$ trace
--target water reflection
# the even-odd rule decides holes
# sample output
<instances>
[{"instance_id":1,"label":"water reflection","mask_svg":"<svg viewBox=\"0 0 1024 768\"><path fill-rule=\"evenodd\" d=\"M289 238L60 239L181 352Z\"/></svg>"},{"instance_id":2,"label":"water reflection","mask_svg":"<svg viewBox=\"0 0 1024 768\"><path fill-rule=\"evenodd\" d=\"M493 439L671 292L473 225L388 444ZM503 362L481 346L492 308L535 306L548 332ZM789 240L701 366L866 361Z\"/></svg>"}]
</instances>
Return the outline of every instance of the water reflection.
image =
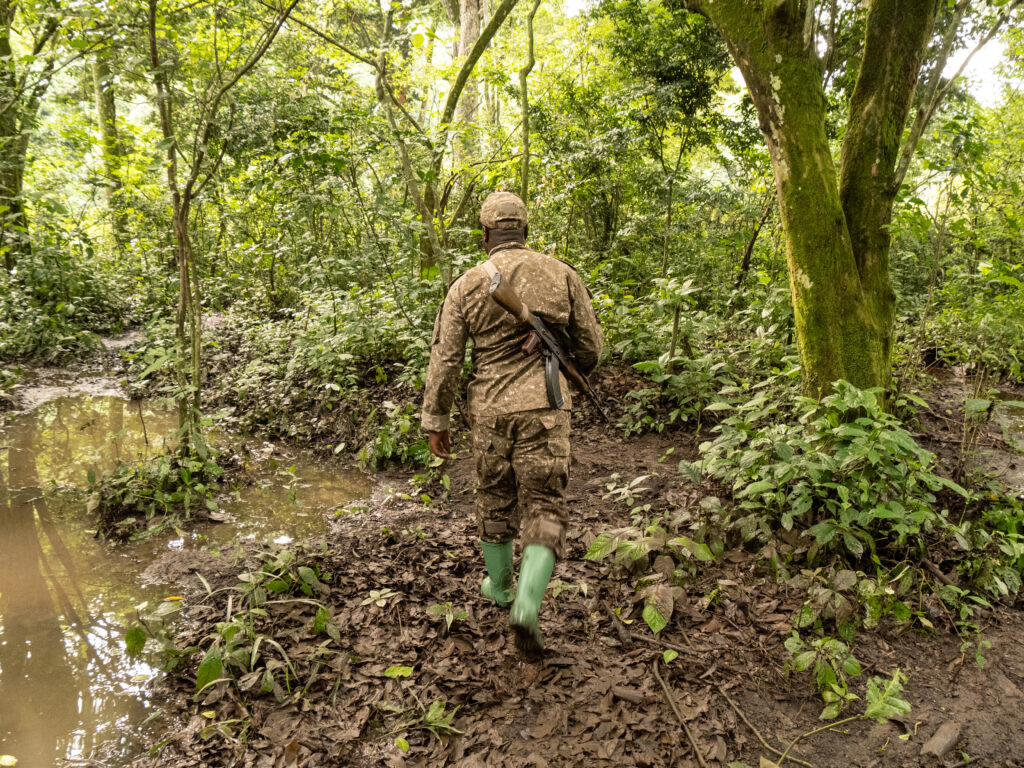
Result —
<instances>
[{"instance_id":1,"label":"water reflection","mask_svg":"<svg viewBox=\"0 0 1024 768\"><path fill-rule=\"evenodd\" d=\"M0 432L0 444L6 444L6 462L0 461L0 752L19 757L21 766L52 765L61 757L86 758L97 754L97 745L102 741L106 756L131 750L133 745L116 731L116 721L139 715L145 703L124 697L140 693L130 678L150 670L121 656L120 643L125 616L140 596L132 587L132 570L117 567L126 560L93 539L80 517L81 502L67 502L51 491L54 483L65 483L85 471L81 462L100 467L113 463L122 450L106 439L111 426L122 431L124 401L109 403L105 414L71 401L55 401L42 406L37 413L21 415Z\"/></svg>"},{"instance_id":2,"label":"water reflection","mask_svg":"<svg viewBox=\"0 0 1024 768\"><path fill-rule=\"evenodd\" d=\"M111 395L66 397L50 400L0 426L0 753L17 756L20 768L31 768L96 761L108 765L122 764L152 743L152 737L136 732L151 708L144 684L155 672L123 655L123 635L140 601L159 600L171 594L165 587L140 587L140 574L156 554L169 548L208 546L214 550L242 538L289 541L323 532L326 511L369 492L363 476L320 466L303 454L256 462L249 471L254 483L239 489L237 500L225 506L234 523L204 527L176 539L168 537L113 547L96 538L81 490L88 470L102 471L121 461L133 461L163 452L176 429L173 414ZM266 453L280 457L280 448L266 445Z\"/></svg>"}]
</instances>

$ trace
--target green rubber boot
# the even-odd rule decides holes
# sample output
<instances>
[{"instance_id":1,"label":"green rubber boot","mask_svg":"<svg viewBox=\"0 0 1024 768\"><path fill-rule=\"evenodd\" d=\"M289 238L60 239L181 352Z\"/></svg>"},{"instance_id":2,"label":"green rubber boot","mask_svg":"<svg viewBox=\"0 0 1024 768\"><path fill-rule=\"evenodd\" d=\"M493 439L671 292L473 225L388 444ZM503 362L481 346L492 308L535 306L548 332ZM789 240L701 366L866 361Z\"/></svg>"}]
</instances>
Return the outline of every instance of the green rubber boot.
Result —
<instances>
[{"instance_id":1,"label":"green rubber boot","mask_svg":"<svg viewBox=\"0 0 1024 768\"><path fill-rule=\"evenodd\" d=\"M524 547L516 598L511 610L511 626L515 633L516 647L525 654L534 655L541 653L544 649L544 641L538 625L538 613L554 568L555 556L552 550L540 545L529 545Z\"/></svg>"},{"instance_id":2,"label":"green rubber boot","mask_svg":"<svg viewBox=\"0 0 1024 768\"><path fill-rule=\"evenodd\" d=\"M498 544L481 541L481 546L488 575L483 581L481 587L482 594L492 600L500 607L504 608L509 606L512 601L511 593L513 569L512 563L513 557L513 542Z\"/></svg>"}]
</instances>

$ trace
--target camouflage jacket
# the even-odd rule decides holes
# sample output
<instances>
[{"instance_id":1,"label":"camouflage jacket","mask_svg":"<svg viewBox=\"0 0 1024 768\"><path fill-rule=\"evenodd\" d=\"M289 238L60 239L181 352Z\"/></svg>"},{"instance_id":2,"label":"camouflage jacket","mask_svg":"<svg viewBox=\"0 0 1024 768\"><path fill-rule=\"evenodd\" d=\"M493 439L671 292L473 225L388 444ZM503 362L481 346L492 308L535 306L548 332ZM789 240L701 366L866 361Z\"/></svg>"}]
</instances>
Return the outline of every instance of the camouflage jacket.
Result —
<instances>
[{"instance_id":1,"label":"camouflage jacket","mask_svg":"<svg viewBox=\"0 0 1024 768\"><path fill-rule=\"evenodd\" d=\"M473 339L472 361L473 375L468 388L468 409L471 420L549 407L544 378L544 359L539 353L526 357L520 351L529 330L492 300L489 291L489 278L482 264L468 270L452 284L436 318L422 411L422 426L429 432L449 429L449 417L463 364L467 339ZM567 350L585 374L596 366L603 345L601 331L588 291L573 268L558 259L532 251L517 242L496 246L489 259L532 311L544 321L556 336L570 339ZM563 374L560 381L566 409L571 408L570 392Z\"/></svg>"}]
</instances>

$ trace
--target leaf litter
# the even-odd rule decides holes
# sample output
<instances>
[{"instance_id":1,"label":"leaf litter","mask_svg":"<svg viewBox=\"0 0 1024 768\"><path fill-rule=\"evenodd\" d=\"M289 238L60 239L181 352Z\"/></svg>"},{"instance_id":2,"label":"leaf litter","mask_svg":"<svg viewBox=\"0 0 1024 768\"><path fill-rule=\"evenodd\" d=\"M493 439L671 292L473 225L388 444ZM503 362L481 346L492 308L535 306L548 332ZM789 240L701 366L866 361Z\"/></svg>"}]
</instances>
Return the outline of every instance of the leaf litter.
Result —
<instances>
[{"instance_id":1,"label":"leaf litter","mask_svg":"<svg viewBox=\"0 0 1024 768\"><path fill-rule=\"evenodd\" d=\"M704 563L683 589L656 580L652 589L634 591L635 578L613 562L589 562L582 558L598 533L628 524L628 513L602 499L607 478L615 471L626 477L658 472L656 506L696 505L701 491L657 464L666 447L691 441L684 432L643 436L623 450L622 437L592 426L576 437L569 500L573 511L566 559L556 567L555 580L568 587L550 591L540 620L550 648L540 661L526 661L513 647L504 612L478 594L483 571L472 510L472 466L468 455L451 463L453 496L428 508L385 489L406 483L408 475L390 474L361 513L338 515L323 550L313 545L305 560L327 574L316 600L268 603L258 628L283 650L247 676L211 683L197 698L194 685L201 653L160 682L168 735L159 751L135 761L137 766L240 766L262 768L323 765L463 768L573 765L641 767L766 764L798 736L818 726L814 686L786 670L783 644L802 603L801 593L779 583L754 553L729 549L714 563ZM859 639L858 654L868 668L883 674L904 667L914 711L905 718L923 724L921 737L902 739L903 721L852 724L846 733L819 733L791 750L793 759L818 766L916 766L921 745L940 722L959 710L974 756L990 754L989 765L1009 765L1024 749L1024 736L1009 727L1015 715L990 708L992 685L981 672L961 662L950 686L949 661L961 658L957 638L884 635L881 629ZM188 594L177 647L199 644L225 616L231 586L242 570L259 568L258 552L248 551L245 562L193 557L181 581ZM992 652L1001 663L1000 694L1023 705L1024 661L1013 649L1024 623L1016 613L1005 613L1006 652L997 626ZM656 662L676 708L694 737L698 759L651 669ZM641 617L645 603L659 605L666 624L655 636ZM329 611L330 632L324 624L323 606ZM656 562L655 577L668 575Z\"/></svg>"}]
</instances>

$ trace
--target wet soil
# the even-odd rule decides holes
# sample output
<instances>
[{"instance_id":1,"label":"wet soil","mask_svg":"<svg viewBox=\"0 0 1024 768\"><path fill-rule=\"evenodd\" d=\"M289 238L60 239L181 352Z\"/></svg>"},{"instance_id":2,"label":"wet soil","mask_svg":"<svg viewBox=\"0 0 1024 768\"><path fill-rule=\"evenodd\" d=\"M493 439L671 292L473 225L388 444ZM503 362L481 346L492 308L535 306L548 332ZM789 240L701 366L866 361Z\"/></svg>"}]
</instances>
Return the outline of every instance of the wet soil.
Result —
<instances>
[{"instance_id":1,"label":"wet soil","mask_svg":"<svg viewBox=\"0 0 1024 768\"><path fill-rule=\"evenodd\" d=\"M524 659L513 647L505 613L479 596L483 571L473 519L472 463L465 440L448 468L452 491L446 496L437 481L420 490L411 486L412 471L382 474L370 502L328 512L323 505L277 536L278 545L298 550L297 539L314 542L303 557L329 575L319 599L329 607L338 636L314 632L315 606L299 602L269 606L258 629L282 644L295 675L275 675L273 690L259 694L260 680L245 681L247 692L220 682L195 701L195 656L183 670L147 686L112 687L105 695L158 704L120 714L110 722L123 739L109 752L75 751L89 765L123 765L131 754L138 766L509 766L727 766L739 768L777 757L760 740L783 752L793 739L820 726L821 701L808 675L789 672L784 641L806 593L775 578L759 554L732 543L717 562L703 565L677 595L671 623L655 638L644 623L634 575L610 563L582 559L597 533L630 524L628 507L607 496L607 485L650 475L636 502L652 504L651 511L693 510L709 490L688 484L675 470L679 458L694 458L701 437L681 430L625 440L619 431L586 421L577 424L569 497L573 515L566 558L558 564L541 620L549 648L540 660ZM940 765L1024 766L1024 734L1017 714L1024 703L1024 617L1015 603L982 615L984 667L940 615L928 635L887 626L858 635L854 648L866 672L851 687L864 699L864 678L904 670L910 714L884 723L859 721L807 737L790 754L819 768ZM203 642L232 609L239 574L259 567L267 538L246 535L244 527L217 542L201 532L171 542L138 578L184 599L178 646ZM931 412L923 415L918 438L947 462L955 460L960 432L954 403L962 402L963 382L938 380ZM330 484L329 474L294 477L285 457L256 484L272 495L278 485L305 495ZM296 431L281 414L276 432L316 443L325 434L343 438L344 413L329 419L319 411ZM960 739L945 757L927 762L920 749L946 720L960 724ZM977 442L1008 468L1000 477L1010 482L1019 464L994 428ZM441 701L455 731L431 726L424 713ZM27 703L35 686L61 676L36 673L13 693ZM66 382L50 377L58 401L88 378L79 371ZM108 617L119 625L107 652L117 656L124 615ZM87 633L71 633L63 645L70 655ZM395 665L413 668L407 678L386 675ZM146 732L135 734L139 721L157 711ZM141 746L167 740L151 757ZM421 490L435 497L430 507L418 502ZM680 715L694 736L694 747L678 720ZM601 387L625 391L636 382ZM316 528L327 514L329 533ZM665 665L666 649L679 655ZM135 675L152 679L150 667Z\"/></svg>"},{"instance_id":2,"label":"wet soil","mask_svg":"<svg viewBox=\"0 0 1024 768\"><path fill-rule=\"evenodd\" d=\"M704 564L680 592L670 624L655 638L640 618L642 603L633 591L636 577L609 562L593 563L582 558L598 532L630 524L628 508L606 497L606 483L650 474L637 503L651 502L653 509L693 509L707 491L686 483L674 469L678 459L694 456L696 435L679 431L627 440L613 429L592 425L577 429L569 494L572 516L567 556L557 567L541 621L549 646L541 660L524 659L512 645L506 613L479 596L483 571L472 513L472 463L465 443L449 467L452 494L427 508L408 498L410 474L386 475L370 504L335 519L325 555L310 555L333 575L322 598L338 627L337 640L312 635L313 608L286 606L272 611L261 629L284 640L297 674L296 691L240 694L224 683L195 703L193 678L172 676L163 686L172 710L185 715L166 724L173 737L156 758L143 758L139 765L184 766L507 766L756 766L775 756L760 740L783 752L795 737L819 727L822 703L807 675L788 672L783 644L806 593L774 577L757 553L732 545L716 563ZM935 633L921 634L885 626L859 635L854 647L865 671L851 686L863 700L865 678L904 670L910 714L882 724L861 720L813 735L795 746L790 756L820 768L940 765L1024 766L1024 731L1018 726L1024 687L1023 617L1016 605L1003 605L983 617L984 668L939 616ZM235 584L238 572L259 564L254 559L232 571L193 562L183 643L200 641L227 609L228 592L208 597L198 573L215 587ZM958 744L941 759L922 758L922 746L947 719L962 726ZM433 702L443 702L457 732L430 733L423 716ZM413 668L406 679L387 676L394 665ZM677 718L676 709L695 738L692 746ZM666 649L679 653L667 666L662 660ZM381 606L370 598L390 589ZM212 723L229 724L211 736ZM454 614L449 630L443 612Z\"/></svg>"}]
</instances>

